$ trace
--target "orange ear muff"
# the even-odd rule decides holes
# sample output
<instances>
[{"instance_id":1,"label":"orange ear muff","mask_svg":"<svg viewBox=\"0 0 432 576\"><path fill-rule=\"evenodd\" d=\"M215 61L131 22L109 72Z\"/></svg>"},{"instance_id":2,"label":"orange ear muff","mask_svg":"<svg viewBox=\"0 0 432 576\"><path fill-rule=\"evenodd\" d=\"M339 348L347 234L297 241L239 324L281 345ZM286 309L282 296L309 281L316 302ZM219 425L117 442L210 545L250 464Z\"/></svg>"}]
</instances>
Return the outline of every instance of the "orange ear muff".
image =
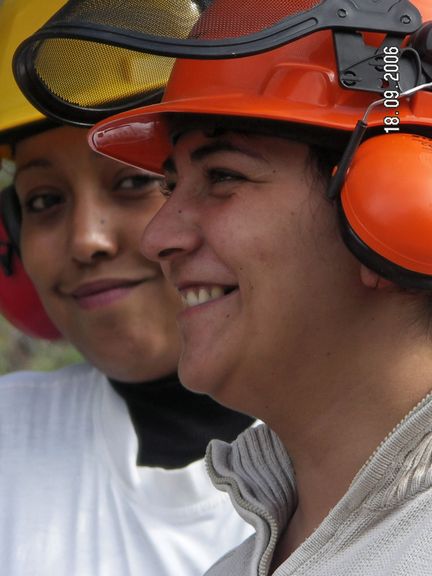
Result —
<instances>
[{"instance_id":1,"label":"orange ear muff","mask_svg":"<svg viewBox=\"0 0 432 576\"><path fill-rule=\"evenodd\" d=\"M338 203L342 236L348 247L361 262L384 277L405 288L432 289L432 140L421 136L400 133L374 137L362 143L355 154L338 197Z\"/></svg>"}]
</instances>

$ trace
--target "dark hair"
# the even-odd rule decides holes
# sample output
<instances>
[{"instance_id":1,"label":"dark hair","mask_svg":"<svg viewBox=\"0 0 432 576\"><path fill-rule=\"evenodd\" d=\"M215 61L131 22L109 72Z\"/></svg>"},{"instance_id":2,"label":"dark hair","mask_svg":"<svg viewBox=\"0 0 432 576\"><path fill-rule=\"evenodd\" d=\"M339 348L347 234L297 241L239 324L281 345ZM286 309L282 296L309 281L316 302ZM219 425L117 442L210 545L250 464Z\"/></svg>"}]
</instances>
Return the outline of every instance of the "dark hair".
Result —
<instances>
[{"instance_id":1,"label":"dark hair","mask_svg":"<svg viewBox=\"0 0 432 576\"><path fill-rule=\"evenodd\" d=\"M319 180L322 180L326 188L329 186L333 171L339 162L342 152L337 152L333 150L329 150L320 146L310 145L309 154L309 162L308 167L313 171L314 171Z\"/></svg>"}]
</instances>

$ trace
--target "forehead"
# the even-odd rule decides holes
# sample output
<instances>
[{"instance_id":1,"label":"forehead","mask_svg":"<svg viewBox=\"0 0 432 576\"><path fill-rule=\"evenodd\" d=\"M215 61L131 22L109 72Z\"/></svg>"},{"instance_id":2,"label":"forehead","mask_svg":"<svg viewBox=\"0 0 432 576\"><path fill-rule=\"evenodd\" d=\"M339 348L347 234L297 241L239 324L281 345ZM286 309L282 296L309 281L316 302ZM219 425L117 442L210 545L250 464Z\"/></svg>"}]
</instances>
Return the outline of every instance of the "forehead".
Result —
<instances>
[{"instance_id":1,"label":"forehead","mask_svg":"<svg viewBox=\"0 0 432 576\"><path fill-rule=\"evenodd\" d=\"M81 128L67 127L59 127L42 132L23 139L16 143L14 158L16 169L16 176L17 180L24 174L34 174L34 170L45 171L53 170L72 177L77 177L82 173L106 168L108 163L117 164L114 160L107 159L90 149L87 142L87 131Z\"/></svg>"},{"instance_id":2,"label":"forehead","mask_svg":"<svg viewBox=\"0 0 432 576\"><path fill-rule=\"evenodd\" d=\"M176 171L176 166L184 161L191 165L197 164L214 155L222 153L229 153L242 155L258 163L270 163L277 160L280 155L290 155L303 156L308 146L300 142L270 134L264 134L254 131L233 130L222 126L205 124L201 126L185 126L181 129L177 128L172 132L173 147L171 155L165 160L163 167L165 171Z\"/></svg>"},{"instance_id":3,"label":"forehead","mask_svg":"<svg viewBox=\"0 0 432 576\"><path fill-rule=\"evenodd\" d=\"M78 128L68 127L56 127L27 137L20 140L16 143L14 158L17 163L28 158L36 155L53 156L60 155L63 151L67 151L68 155L76 150L87 150L89 148L86 142L86 130Z\"/></svg>"}]
</instances>

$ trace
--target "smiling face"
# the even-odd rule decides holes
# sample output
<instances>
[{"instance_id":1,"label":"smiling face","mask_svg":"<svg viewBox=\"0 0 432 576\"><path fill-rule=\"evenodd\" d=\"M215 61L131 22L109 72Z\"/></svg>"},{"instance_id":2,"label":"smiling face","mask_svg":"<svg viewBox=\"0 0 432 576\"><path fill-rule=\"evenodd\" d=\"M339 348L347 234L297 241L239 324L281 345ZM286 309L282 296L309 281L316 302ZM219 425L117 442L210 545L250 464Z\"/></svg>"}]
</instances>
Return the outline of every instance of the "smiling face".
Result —
<instances>
[{"instance_id":1,"label":"smiling face","mask_svg":"<svg viewBox=\"0 0 432 576\"><path fill-rule=\"evenodd\" d=\"M159 258L167 275L184 297L185 308L178 318L183 344L179 369L182 382L192 389L210 393L223 403L260 416L264 413L252 403L263 405L276 391L277 381L283 388L290 377L326 354L330 338L337 332L338 320L349 309L355 307L353 295L358 291L358 283L353 274L356 266L338 236L334 208L324 199L324 182L319 179L307 145L280 138L228 132L219 136L208 136L202 129L184 134L176 144L172 155L166 162L167 194L170 198L146 230L143 241L143 250L150 258Z\"/></svg>"},{"instance_id":2,"label":"smiling face","mask_svg":"<svg viewBox=\"0 0 432 576\"><path fill-rule=\"evenodd\" d=\"M139 381L161 377L177 370L178 340L175 317L179 307L178 295L165 279L158 264L149 261L139 252L139 244L144 228L163 202L159 180L142 171L97 155L87 146L85 130L62 126L22 140L16 147L16 188L22 210L21 252L24 265L37 290L48 313L65 337L73 343L86 358L110 377L125 381Z\"/></svg>"}]
</instances>

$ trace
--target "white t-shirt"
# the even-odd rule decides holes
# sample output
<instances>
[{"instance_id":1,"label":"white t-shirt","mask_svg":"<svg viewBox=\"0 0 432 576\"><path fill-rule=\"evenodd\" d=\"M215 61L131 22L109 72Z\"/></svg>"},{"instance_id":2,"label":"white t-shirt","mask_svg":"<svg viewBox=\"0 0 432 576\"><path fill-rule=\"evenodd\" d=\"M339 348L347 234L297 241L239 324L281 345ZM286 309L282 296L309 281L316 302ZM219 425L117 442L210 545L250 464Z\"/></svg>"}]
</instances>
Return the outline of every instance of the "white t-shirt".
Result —
<instances>
[{"instance_id":1,"label":"white t-shirt","mask_svg":"<svg viewBox=\"0 0 432 576\"><path fill-rule=\"evenodd\" d=\"M182 469L168 470L136 466L137 438L125 404L101 373L86 365L74 366L52 373L19 372L0 378L0 557L1 575L17 576L201 576L212 563L251 534L252 530L235 512L227 495L217 491L209 482L202 459Z\"/></svg>"}]
</instances>

